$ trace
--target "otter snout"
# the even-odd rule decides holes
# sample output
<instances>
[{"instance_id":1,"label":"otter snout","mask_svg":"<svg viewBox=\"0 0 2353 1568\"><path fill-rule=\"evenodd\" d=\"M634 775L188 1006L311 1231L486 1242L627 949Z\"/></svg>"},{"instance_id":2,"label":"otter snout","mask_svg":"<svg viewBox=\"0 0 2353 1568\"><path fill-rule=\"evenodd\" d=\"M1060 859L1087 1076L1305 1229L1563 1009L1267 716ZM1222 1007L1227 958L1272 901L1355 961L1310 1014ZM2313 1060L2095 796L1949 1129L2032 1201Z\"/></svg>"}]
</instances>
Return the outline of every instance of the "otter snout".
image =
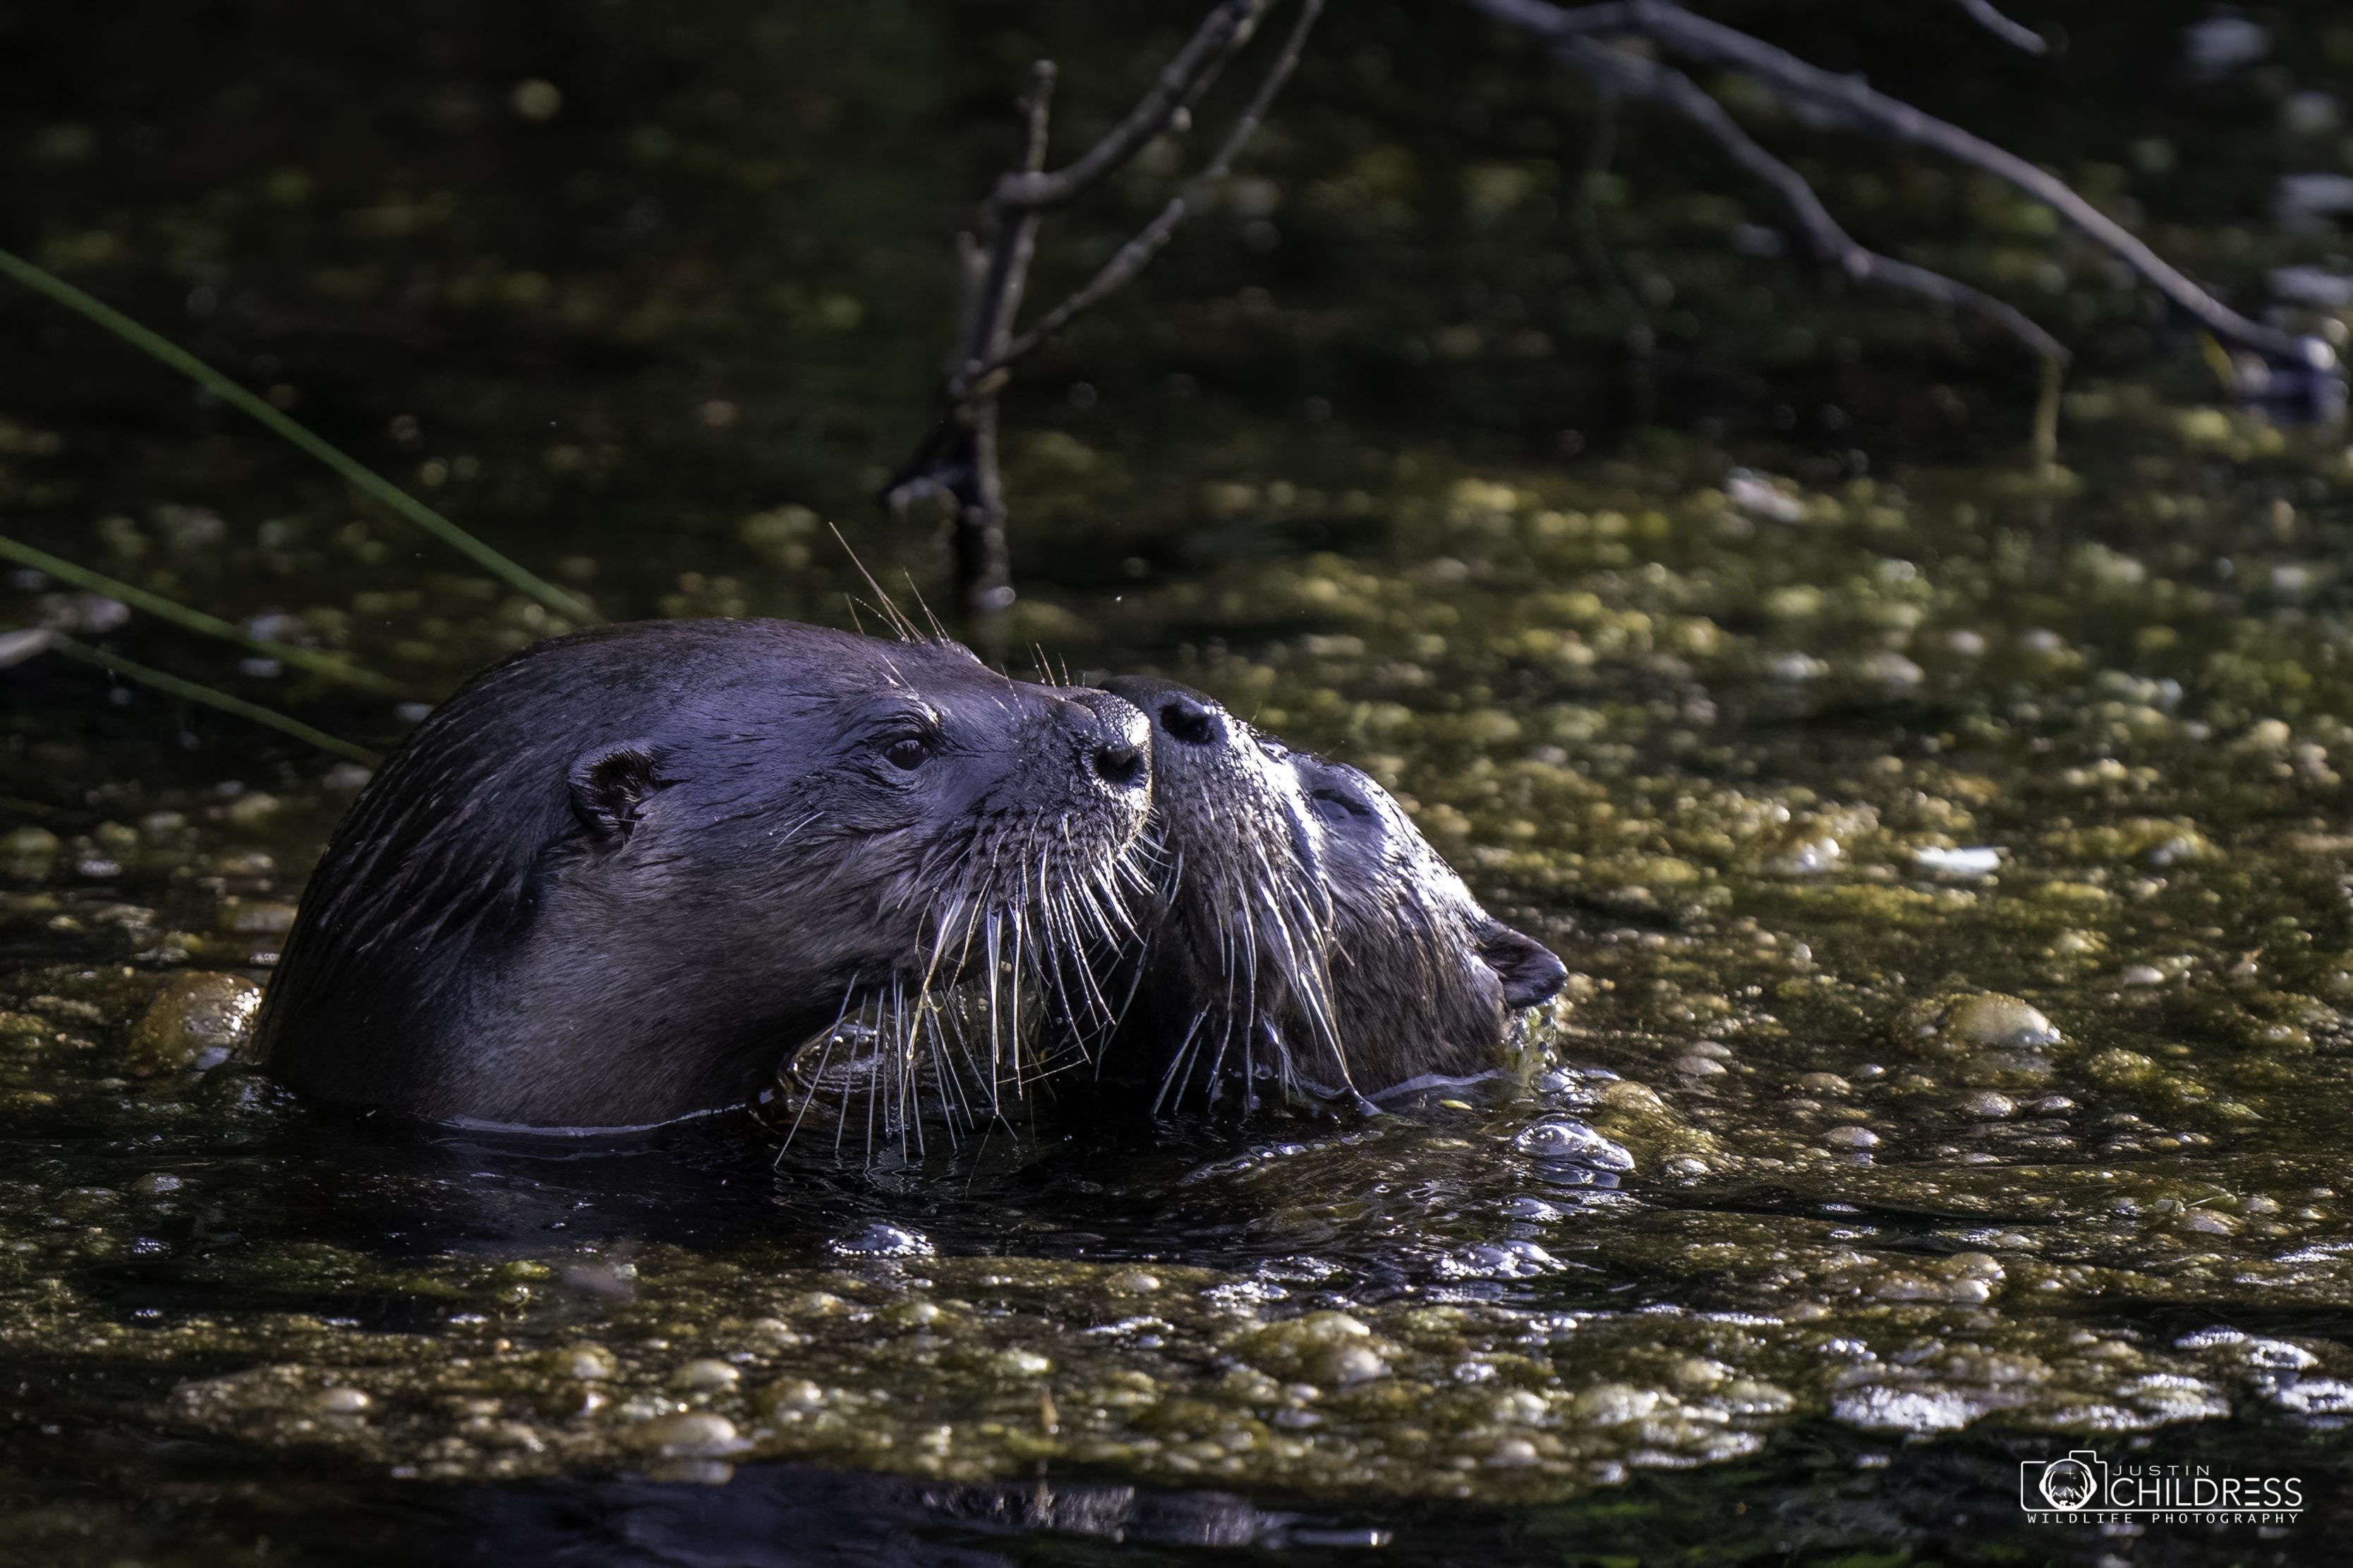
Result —
<instances>
[{"instance_id":1,"label":"otter snout","mask_svg":"<svg viewBox=\"0 0 2353 1568\"><path fill-rule=\"evenodd\" d=\"M1071 694L1067 718L1079 728L1087 762L1096 778L1116 793L1147 792L1150 781L1150 730L1144 714L1128 700L1106 691L1085 690Z\"/></svg>"},{"instance_id":2,"label":"otter snout","mask_svg":"<svg viewBox=\"0 0 2353 1568\"><path fill-rule=\"evenodd\" d=\"M1229 737L1226 713L1213 700L1176 683L1149 677L1118 677L1106 681L1106 689L1147 713L1155 742L1161 736L1187 747L1215 747L1224 745Z\"/></svg>"}]
</instances>

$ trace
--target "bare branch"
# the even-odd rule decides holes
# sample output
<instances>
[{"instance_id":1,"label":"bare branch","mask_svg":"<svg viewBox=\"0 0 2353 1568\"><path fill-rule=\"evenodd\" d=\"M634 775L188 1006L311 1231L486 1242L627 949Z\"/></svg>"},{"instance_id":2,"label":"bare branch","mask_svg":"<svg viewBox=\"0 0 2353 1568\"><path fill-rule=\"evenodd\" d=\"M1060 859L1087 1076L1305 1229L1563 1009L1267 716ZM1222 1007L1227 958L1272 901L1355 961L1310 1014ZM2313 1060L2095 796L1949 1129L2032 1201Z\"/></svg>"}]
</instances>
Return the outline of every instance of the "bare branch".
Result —
<instances>
[{"instance_id":1,"label":"bare branch","mask_svg":"<svg viewBox=\"0 0 2353 1568\"><path fill-rule=\"evenodd\" d=\"M1834 116L1852 128L1880 132L1934 151L2004 181L2050 207L2098 245L2118 257L2176 305L2220 337L2296 364L2325 365L2334 359L2326 344L2251 321L2223 305L2062 181L2014 154L1872 88L1859 77L1832 74L1737 30L1696 16L1669 0L1625 0L1564 9L1542 0L1466 0L1475 10L1560 45L1575 39L1629 34L1645 37L1690 60L1742 69L1781 92Z\"/></svg>"},{"instance_id":2,"label":"bare branch","mask_svg":"<svg viewBox=\"0 0 2353 1568\"><path fill-rule=\"evenodd\" d=\"M1007 346L988 364L991 371L1010 365L1060 332L1071 321L1136 276L1167 242L1195 207L1203 204L1229 174L1232 163L1255 134L1273 100L1291 76L1301 56L1307 37L1324 9L1324 0L1303 0L1303 7L1281 52L1210 162L1090 279Z\"/></svg>"},{"instance_id":3,"label":"bare branch","mask_svg":"<svg viewBox=\"0 0 2353 1568\"><path fill-rule=\"evenodd\" d=\"M997 395L1009 376L1009 365L1136 274L1226 174L1297 63L1302 45L1324 0L1302 0L1303 16L1264 80L1208 166L1089 283L1049 313L1035 330L1015 336L1018 318L1042 214L1098 186L1132 161L1153 138L1187 124L1191 107L1249 40L1274 0L1220 0L1126 116L1083 154L1059 171L1046 172L1048 118L1055 74L1049 61L1036 66L1013 167L998 178L972 230L957 235L955 258L955 341L948 360L940 419L882 493L883 503L900 511L924 496L944 496L955 507L953 542L963 604L990 657L1001 656L1002 612L1014 602L999 459Z\"/></svg>"},{"instance_id":4,"label":"bare branch","mask_svg":"<svg viewBox=\"0 0 2353 1568\"><path fill-rule=\"evenodd\" d=\"M1018 209L1008 221L997 221L997 241L963 347L967 364L958 369L956 380L965 384L977 378L977 367L999 353L1016 318L1034 248L1039 215L1036 208ZM1052 62L1040 60L1033 66L1032 90L1025 102L1022 135L1018 151L1021 174L1034 174L1044 166L1051 99L1057 75Z\"/></svg>"},{"instance_id":5,"label":"bare branch","mask_svg":"<svg viewBox=\"0 0 2353 1568\"><path fill-rule=\"evenodd\" d=\"M1714 139L1736 163L1776 190L1810 248L1855 280L1875 282L1974 311L1999 325L2038 353L2065 363L2070 355L2057 340L2017 309L1989 294L1945 275L1872 251L1853 239L1832 217L1804 177L1752 140L1718 101L1681 71L1584 39L1569 39L1557 47L1556 54L1618 90L1664 104L1683 115Z\"/></svg>"},{"instance_id":6,"label":"bare branch","mask_svg":"<svg viewBox=\"0 0 2353 1568\"><path fill-rule=\"evenodd\" d=\"M1225 0L1212 11L1126 116L1093 146L1064 168L1049 173L1029 170L1002 177L990 199L992 205L1009 210L1031 210L1067 204L1123 166L1193 101L1228 61L1248 41L1259 19L1273 0Z\"/></svg>"},{"instance_id":7,"label":"bare branch","mask_svg":"<svg viewBox=\"0 0 2353 1568\"><path fill-rule=\"evenodd\" d=\"M2042 55L2048 51L2048 43L2041 34L2003 16L1989 0L1957 0L1957 4L1968 16L1984 28L2012 46L2031 54Z\"/></svg>"}]
</instances>

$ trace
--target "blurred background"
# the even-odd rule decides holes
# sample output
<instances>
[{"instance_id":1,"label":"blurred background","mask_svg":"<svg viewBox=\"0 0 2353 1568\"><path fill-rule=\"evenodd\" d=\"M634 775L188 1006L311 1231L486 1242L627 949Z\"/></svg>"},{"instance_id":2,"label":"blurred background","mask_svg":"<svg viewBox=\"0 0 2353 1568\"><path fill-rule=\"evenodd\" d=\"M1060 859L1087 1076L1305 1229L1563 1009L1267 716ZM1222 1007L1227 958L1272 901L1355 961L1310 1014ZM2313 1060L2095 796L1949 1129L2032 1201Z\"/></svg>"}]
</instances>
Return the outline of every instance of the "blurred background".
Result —
<instances>
[{"instance_id":1,"label":"blurred background","mask_svg":"<svg viewBox=\"0 0 2353 1568\"><path fill-rule=\"evenodd\" d=\"M1062 65L1054 153L1068 158L1126 107L1197 19L1191 5L706 5L687 13L616 2L586 6L172 6L88 16L27 5L1 17L12 85L4 103L7 244L165 332L611 616L730 609L837 618L841 562L792 508L836 523L873 563L936 594L945 569L927 519L886 522L871 498L927 428L948 337L950 240L1008 159L1015 101L1037 57ZM1233 548L1292 551L1362 534L1415 464L1588 465L1668 435L1815 481L2014 458L2028 438L2036 366L1995 331L1893 292L1845 289L1786 237L1778 208L1688 125L1640 103L1608 111L1580 78L1462 8L1357 4L1334 12L1224 196L1135 283L1018 375L1006 411L1018 581L1064 658L1121 635L1091 598ZM2052 169L2250 315L2274 305L2340 337L2353 29L2328 7L2043 5L2027 20L2057 46L2041 58L2008 47L1952 4L1893 7L1723 4L1709 13L1907 100ZM459 565L195 389L49 304L15 289L0 299L10 528L237 618L268 613L434 684L535 630L520 606L446 597ZM2123 382L2168 402L2221 400L2195 341L2147 290L2013 190L1876 138L1810 129L1751 84L1715 82L1867 244L1948 271L2021 305L2080 354L2072 386ZM1047 223L1033 302L1055 299L1152 214L1206 149L1166 139L1105 194ZM221 674L214 650L140 643L163 659ZM1203 108L1217 126L1254 78L1243 68ZM1322 509L1266 502L1269 484L1324 497ZM1219 485L1256 488L1252 506L1204 504Z\"/></svg>"},{"instance_id":2,"label":"blurred background","mask_svg":"<svg viewBox=\"0 0 2353 1568\"><path fill-rule=\"evenodd\" d=\"M1839 1562L2323 1562L2347 1520L2341 1426L2353 1413L2353 1218L2338 1191L2353 1105L2353 461L2342 426L2225 378L2221 354L2129 273L2010 188L1882 139L1813 123L1736 74L1701 79L1864 242L2011 301L2074 353L2038 452L2039 362L1983 322L1825 275L1766 195L1686 122L1591 86L1464 6L1334 5L1233 178L1145 274L1018 370L1004 397L1015 673L1162 669L1380 777L1498 915L1556 946L1576 973L1514 1083L1361 1130L1124 1152L858 1170L714 1136L680 1175L355 1135L280 1098L171 1010L190 975L250 999L363 766L210 706L47 653L8 666L0 693L0 1542L28 1562L754 1562L818 1560L1111 1560L1125 1529L1172 1562L1257 1546L1391 1560ZM874 500L937 417L955 237L1006 163L1032 60L1059 62L1055 163L1123 114L1204 12L1193 4L876 0L43 5L0 5L0 243L167 335L607 617L758 614L876 626L835 529L902 604L954 602L943 519ZM0 283L0 533L399 684L361 693L17 566L0 575L0 629L43 626L380 750L474 669L567 625L167 369L42 297ZM2045 52L2016 49L1954 3L1711 0L1700 11L1957 123L2054 173L2241 311L2341 346L2353 310L2353 21L2342 5L2014 0ZM2314 1509L2284 1535L2025 1526L2015 1467L2088 1443L2109 1455L2303 1474ZM1032 308L1082 280L1176 190L1254 82L1263 38L1176 137L1043 227ZM614 1411L669 1399L763 1434L737 1477L610 1482L644 1460ZM1281 1326L1310 1308L1359 1314L1398 1380L1317 1396ZM956 1300L931 1333L997 1336L928 1362L932 1280L834 1247L884 1221L928 1235ZM606 1424L546 1415L546 1358L590 1334L613 1348ZM1531 1157L1532 1118L1577 1116L1632 1152L1626 1188ZM752 1390L805 1375L869 1400L826 1434L758 1426ZM1137 1260L1182 1277L1148 1342L1103 1335ZM1071 1510L839 1471L1036 1479L1050 1456ZM1098 1416L1121 1446L1047 1445L1018 1353L1051 1368L1071 1432Z\"/></svg>"}]
</instances>

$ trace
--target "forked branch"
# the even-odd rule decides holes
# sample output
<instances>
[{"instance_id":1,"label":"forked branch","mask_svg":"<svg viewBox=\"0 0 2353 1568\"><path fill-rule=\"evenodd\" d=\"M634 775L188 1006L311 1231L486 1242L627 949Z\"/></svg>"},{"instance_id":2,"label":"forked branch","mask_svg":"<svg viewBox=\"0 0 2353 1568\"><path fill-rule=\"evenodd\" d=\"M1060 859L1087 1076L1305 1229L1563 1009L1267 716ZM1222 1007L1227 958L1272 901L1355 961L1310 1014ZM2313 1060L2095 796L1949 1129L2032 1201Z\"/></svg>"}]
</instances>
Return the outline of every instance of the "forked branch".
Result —
<instances>
[{"instance_id":1,"label":"forked branch","mask_svg":"<svg viewBox=\"0 0 2353 1568\"><path fill-rule=\"evenodd\" d=\"M2036 55L2046 54L2049 45L2041 34L2012 20L2001 13L1988 0L1957 0L1965 14L1985 29L2016 47Z\"/></svg>"},{"instance_id":2,"label":"forked branch","mask_svg":"<svg viewBox=\"0 0 2353 1568\"><path fill-rule=\"evenodd\" d=\"M997 460L997 397L1014 364L1137 275L1224 180L1292 72L1325 0L1303 0L1289 37L1209 162L1090 279L1024 331L1016 328L1043 213L1080 199L1123 170L1156 137L1188 127L1193 105L1249 41L1275 0L1226 0L1213 8L1126 115L1081 156L1058 171L1045 168L1054 67L1039 61L1025 104L1015 166L1001 176L981 206L974 227L957 237L957 331L945 370L939 422L883 493L885 503L899 510L927 495L946 496L955 506L954 547L963 607L991 657L1002 655L997 618L1014 600L1004 527L1006 512Z\"/></svg>"},{"instance_id":3,"label":"forked branch","mask_svg":"<svg viewBox=\"0 0 2353 1568\"><path fill-rule=\"evenodd\" d=\"M1872 132L1930 150L2000 179L2046 205L2095 244L2116 256L2214 336L2274 360L2321 369L2334 363L2327 344L2247 319L2211 296L2059 178L2007 151L1873 88L1860 77L1831 73L1742 32L1695 15L1670 0L1626 0L1566 8L1540 0L1466 0L1475 10L1551 42L1562 58L1589 71L1598 60L1616 73L1627 52L1606 47L1609 38L1641 38L1685 62L1736 69L1849 130ZM1966 287L1899 262L1882 279L1917 290ZM1683 113L1694 114L1697 104L1662 90L1658 96ZM1737 151L1735 154L1762 175L1767 172ZM1702 125L1730 149L1718 126ZM1810 233L1818 248L1824 236Z\"/></svg>"},{"instance_id":4,"label":"forked branch","mask_svg":"<svg viewBox=\"0 0 2353 1568\"><path fill-rule=\"evenodd\" d=\"M1717 100L1680 70L1588 39L1570 38L1556 47L1560 58L1623 94L1657 102L1680 113L1715 141L1735 162L1773 189L1811 251L1854 280L1898 289L1980 314L2044 357L2065 363L2069 353L2053 336L2013 306L1977 288L1940 273L1873 251L1853 239L1833 218L1804 176L1755 142Z\"/></svg>"},{"instance_id":5,"label":"forked branch","mask_svg":"<svg viewBox=\"0 0 2353 1568\"><path fill-rule=\"evenodd\" d=\"M1011 364L1054 337L1076 317L1132 279L1173 237L1176 230L1194 210L1204 205L1229 173L1233 162L1259 128L1270 105L1295 68L1309 33L1323 10L1324 0L1305 0L1282 50L1211 161L1091 279L1008 345L986 369L996 370Z\"/></svg>"},{"instance_id":6,"label":"forked branch","mask_svg":"<svg viewBox=\"0 0 2353 1568\"><path fill-rule=\"evenodd\" d=\"M883 494L895 510L930 494L951 500L960 597L980 643L1001 658L998 615L1013 602L997 454L998 395L1018 363L1141 272L1226 178L1295 68L1326 0L1300 0L1294 25L1210 160L1084 283L1024 329L1018 321L1042 216L1098 190L1157 137L1188 129L1194 105L1252 37L1278 0L1219 0L1130 110L1090 149L1058 170L1045 166L1054 67L1036 67L1011 168L998 177L957 247L957 320L936 425ZM1848 233L1798 170L1760 144L1690 72L1695 67L1739 71L1820 122L1906 142L1994 177L2046 205L2223 342L2271 364L2334 382L2337 360L2326 343L2248 319L2224 305L2059 178L2010 153L1873 88L1859 76L1837 75L1669 0L1622 0L1565 6L1547 0L1466 0L1477 12L1533 36L1596 84L1607 103L1637 97L1682 115L1776 196L1805 246L1845 276L1976 313L2036 353L2045 366L2044 404L2053 409L2057 373L2069 356L2058 340L2018 308L1968 283L1868 248ZM1967 17L2010 45L2040 55L2048 48L2042 36L2005 16L1991 0L1955 0Z\"/></svg>"}]
</instances>

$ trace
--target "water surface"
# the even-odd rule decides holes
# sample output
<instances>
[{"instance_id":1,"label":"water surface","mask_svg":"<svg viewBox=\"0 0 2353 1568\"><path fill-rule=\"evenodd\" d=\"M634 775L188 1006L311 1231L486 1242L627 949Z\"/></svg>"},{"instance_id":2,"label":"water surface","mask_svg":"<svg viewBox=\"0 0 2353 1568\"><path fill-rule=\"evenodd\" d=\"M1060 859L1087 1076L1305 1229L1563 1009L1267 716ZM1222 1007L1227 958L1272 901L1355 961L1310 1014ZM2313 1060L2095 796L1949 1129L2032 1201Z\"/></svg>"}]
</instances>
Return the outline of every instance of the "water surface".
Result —
<instances>
[{"instance_id":1,"label":"water surface","mask_svg":"<svg viewBox=\"0 0 2353 1568\"><path fill-rule=\"evenodd\" d=\"M1943 264L2031 283L2084 351L2051 469L2023 450L2032 376L2006 347L1891 300L1828 296L1801 267L1740 254L1723 179L1662 131L1582 186L1583 101L1495 40L1377 6L1336 20L1243 194L1016 388L1008 447L1023 645L1058 671L1162 670L1379 776L1499 914L1552 943L1574 975L1490 1079L1365 1120L1172 1125L1143 1146L1038 1112L960 1148L776 1139L734 1118L601 1146L492 1141L313 1112L173 1025L204 975L264 980L308 867L362 773L232 721L49 662L11 670L0 953L0 1345L7 1548L40 1562L1182 1560L1250 1545L1304 1560L2316 1561L2343 1510L2342 1424L2353 1415L2348 750L2348 464L2343 438L2222 405L2188 342L1997 195L1858 153L1829 188ZM722 7L682 21L617 6L586 16L227 13L98 40L60 20L11 24L47 74L7 122L26 203L7 238L166 328L611 615L776 614L849 624L836 520L882 578L944 598L933 520L878 520L868 497L923 427L950 229L992 164L1006 84L1053 37L1075 138L1166 48L1065 10ZM422 700L558 625L81 325L15 300L0 310L0 497L12 533L413 682ZM2176 33L2073 13L2075 111L2039 130L1994 87L1939 80L1966 28L1916 41L1776 35L2023 141L2252 303L2270 263L2327 263L2336 237L2274 226L2267 182L2344 151L2280 127L2286 95L2339 87L2338 34L2291 16L2272 75L2200 84L2175 66ZM2069 1452L2302 1479L2300 1523L2123 1533L2024 1522L2016 1464ZM136 621L93 636L378 745L413 721ZM1048 276L1071 276L1159 192L1148 176L1051 237ZM12 616L84 613L17 579ZM552 120L515 110L524 79L562 85Z\"/></svg>"}]
</instances>

